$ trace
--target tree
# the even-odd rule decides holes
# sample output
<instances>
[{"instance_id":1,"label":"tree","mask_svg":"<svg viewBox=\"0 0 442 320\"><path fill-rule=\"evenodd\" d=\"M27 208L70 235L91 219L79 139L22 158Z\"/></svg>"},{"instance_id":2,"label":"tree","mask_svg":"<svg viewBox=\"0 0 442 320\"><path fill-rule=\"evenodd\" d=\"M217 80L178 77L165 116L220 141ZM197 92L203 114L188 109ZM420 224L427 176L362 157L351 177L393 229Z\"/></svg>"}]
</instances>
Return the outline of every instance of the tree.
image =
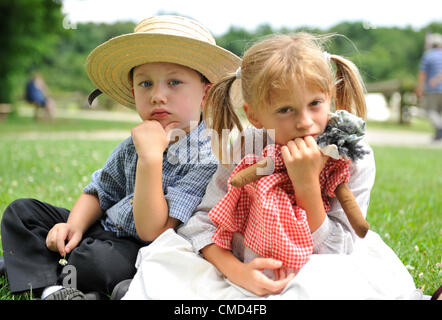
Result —
<instances>
[{"instance_id":1,"label":"tree","mask_svg":"<svg viewBox=\"0 0 442 320\"><path fill-rule=\"evenodd\" d=\"M49 86L57 91L66 92L80 92L86 95L96 88L89 79L86 73L85 64L88 55L95 47L112 38L119 35L133 32L135 25L133 22L117 22L112 24L80 23L76 25L76 28L62 36L56 46L56 53L46 57L43 64L40 69L44 75L47 75L46 81Z\"/></svg>"},{"instance_id":2,"label":"tree","mask_svg":"<svg viewBox=\"0 0 442 320\"><path fill-rule=\"evenodd\" d=\"M394 80L400 81L403 88L410 91L414 89L419 62L424 50L425 33L442 33L442 24L436 21L419 30L408 27L403 28L372 26L367 25L361 22L343 22L325 30L305 26L294 29L284 28L277 30L266 24L262 24L254 30L247 30L241 27L231 26L229 30L216 38L216 43L240 56L257 40L271 33L289 33L304 31L316 34L336 33L343 36L332 37L326 44L325 49L330 53L343 55L353 61L358 67L366 83L379 82ZM95 47L115 36L133 32L136 23L127 21L109 24L99 23L78 23L75 29L62 32L53 51L44 49L38 60L32 56L21 57L18 63L19 67L26 66L26 72L33 66L38 68L45 77L46 82L53 92L62 93L77 92L85 96L95 88L85 72L85 62L88 55ZM54 48L48 44L55 43L45 39L45 48ZM31 1L17 0L13 3L23 3ZM44 0L36 0L32 2L44 3ZM17 88L23 90L23 83ZM17 68L17 63L13 64L7 63ZM6 57L1 61L9 61ZM51 0L45 1L53 4ZM4 11L0 11L1 17ZM2 58L4 52L0 52Z\"/></svg>"},{"instance_id":3,"label":"tree","mask_svg":"<svg viewBox=\"0 0 442 320\"><path fill-rule=\"evenodd\" d=\"M216 43L220 46L234 53L239 56L242 56L245 50L249 45L250 42L254 39L253 35L243 28L231 26L225 34L216 38Z\"/></svg>"},{"instance_id":4,"label":"tree","mask_svg":"<svg viewBox=\"0 0 442 320\"><path fill-rule=\"evenodd\" d=\"M61 11L62 1L50 0L2 0L0 3L0 29L3 34L0 38L0 75L0 103L9 103L13 101L14 94L19 87L23 86L23 82L28 73L38 66L44 57L52 54L52 50L59 36L63 31L63 15Z\"/></svg>"}]
</instances>

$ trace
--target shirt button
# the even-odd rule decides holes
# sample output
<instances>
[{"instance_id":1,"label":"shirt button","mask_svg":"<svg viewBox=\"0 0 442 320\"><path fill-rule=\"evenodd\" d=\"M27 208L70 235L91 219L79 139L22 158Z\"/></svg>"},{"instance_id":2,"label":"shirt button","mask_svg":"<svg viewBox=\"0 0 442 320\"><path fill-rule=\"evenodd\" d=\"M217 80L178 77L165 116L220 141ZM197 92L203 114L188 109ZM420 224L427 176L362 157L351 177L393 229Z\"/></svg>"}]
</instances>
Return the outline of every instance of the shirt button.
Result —
<instances>
[{"instance_id":1,"label":"shirt button","mask_svg":"<svg viewBox=\"0 0 442 320\"><path fill-rule=\"evenodd\" d=\"M132 197L129 201L132 206L133 204L133 199Z\"/></svg>"},{"instance_id":2,"label":"shirt button","mask_svg":"<svg viewBox=\"0 0 442 320\"><path fill-rule=\"evenodd\" d=\"M121 230L124 228L120 225L115 226L117 227L117 229Z\"/></svg>"}]
</instances>

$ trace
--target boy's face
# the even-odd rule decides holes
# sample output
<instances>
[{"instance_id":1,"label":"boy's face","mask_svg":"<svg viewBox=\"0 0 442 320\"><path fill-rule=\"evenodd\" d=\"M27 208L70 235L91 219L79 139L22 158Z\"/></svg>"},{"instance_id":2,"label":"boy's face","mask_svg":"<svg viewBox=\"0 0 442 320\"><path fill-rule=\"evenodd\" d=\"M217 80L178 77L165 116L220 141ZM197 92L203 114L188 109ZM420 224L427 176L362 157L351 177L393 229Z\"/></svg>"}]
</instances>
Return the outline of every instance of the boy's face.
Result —
<instances>
[{"instance_id":1,"label":"boy's face","mask_svg":"<svg viewBox=\"0 0 442 320\"><path fill-rule=\"evenodd\" d=\"M199 122L203 100L210 85L203 82L199 73L192 69L181 65L163 62L148 63L134 67L133 78L133 89L137 111L142 120L157 120L164 128L168 125L174 122L179 125L175 128L180 128L189 133L190 121L195 121Z\"/></svg>"},{"instance_id":2,"label":"boy's face","mask_svg":"<svg viewBox=\"0 0 442 320\"><path fill-rule=\"evenodd\" d=\"M308 136L316 137L324 132L328 122L328 116L330 111L331 99L329 95L319 90L307 87L303 91L298 90L297 94L292 94L288 92L279 92L271 106L265 106L261 109L252 112L251 106L247 104L244 105L244 109L251 123L258 128L275 129L275 142L282 145L286 145L291 140Z\"/></svg>"}]
</instances>

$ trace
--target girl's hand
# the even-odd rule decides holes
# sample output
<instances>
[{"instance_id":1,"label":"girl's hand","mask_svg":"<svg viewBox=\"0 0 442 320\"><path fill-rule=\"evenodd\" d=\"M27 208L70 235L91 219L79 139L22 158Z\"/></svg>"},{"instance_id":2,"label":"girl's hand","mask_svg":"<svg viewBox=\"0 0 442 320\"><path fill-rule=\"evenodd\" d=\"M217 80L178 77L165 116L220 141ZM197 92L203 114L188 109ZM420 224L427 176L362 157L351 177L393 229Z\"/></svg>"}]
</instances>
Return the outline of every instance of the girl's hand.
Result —
<instances>
[{"instance_id":1,"label":"girl's hand","mask_svg":"<svg viewBox=\"0 0 442 320\"><path fill-rule=\"evenodd\" d=\"M294 140L288 142L287 145L281 148L282 155L286 168L295 190L304 186L308 186L313 183L317 183L320 173L324 167L327 160L328 160L328 156L324 156L320 150L315 140L311 135L304 138L297 138Z\"/></svg>"},{"instance_id":2,"label":"girl's hand","mask_svg":"<svg viewBox=\"0 0 442 320\"><path fill-rule=\"evenodd\" d=\"M324 167L328 157L323 155L313 137L309 136L303 138L297 138L293 141L289 141L286 146L281 147L282 156L295 192L296 204L306 211L308 223L311 233L321 226L326 216L321 194L319 177L320 173Z\"/></svg>"},{"instance_id":3,"label":"girl's hand","mask_svg":"<svg viewBox=\"0 0 442 320\"><path fill-rule=\"evenodd\" d=\"M169 139L168 132L175 128L180 124L177 122L173 122L168 125L164 128L162 126L158 121L154 120L147 120L133 128L131 132L133 141L139 158L148 160L151 159L163 159L163 153L167 147L169 143Z\"/></svg>"},{"instance_id":4,"label":"girl's hand","mask_svg":"<svg viewBox=\"0 0 442 320\"><path fill-rule=\"evenodd\" d=\"M83 234L80 230L75 229L73 226L67 223L58 223L52 227L48 234L46 238L46 245L48 249L55 252L59 252L61 256L64 256L72 251L78 244L81 241ZM66 245L65 243L67 239L68 243Z\"/></svg>"},{"instance_id":5,"label":"girl's hand","mask_svg":"<svg viewBox=\"0 0 442 320\"><path fill-rule=\"evenodd\" d=\"M230 279L233 282L259 296L263 296L271 294L277 294L281 293L288 283L294 278L295 274L293 273L288 275L282 265L283 262L269 258L256 258L246 264L242 264L243 268L235 272ZM275 278L278 280L273 280L267 277L263 272L264 269L273 269L275 273Z\"/></svg>"}]
</instances>

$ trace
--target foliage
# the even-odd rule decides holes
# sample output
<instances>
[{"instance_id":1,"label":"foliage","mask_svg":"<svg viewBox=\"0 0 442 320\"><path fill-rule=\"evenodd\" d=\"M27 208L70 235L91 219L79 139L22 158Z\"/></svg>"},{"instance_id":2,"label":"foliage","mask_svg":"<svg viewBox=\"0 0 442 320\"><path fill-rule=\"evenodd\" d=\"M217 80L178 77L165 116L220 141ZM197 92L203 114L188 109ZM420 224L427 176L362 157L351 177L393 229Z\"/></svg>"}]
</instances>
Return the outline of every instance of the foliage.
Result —
<instances>
[{"instance_id":1,"label":"foliage","mask_svg":"<svg viewBox=\"0 0 442 320\"><path fill-rule=\"evenodd\" d=\"M52 90L59 91L79 91L86 94L90 92L94 89L93 85L88 78L85 71L85 62L89 53L97 46L113 37L133 31L135 24L131 22L119 22L112 24L98 24L92 23L80 24L74 29L70 29L65 36L61 38L57 46L57 53L46 57L45 63L41 67L41 71L46 77L48 85Z\"/></svg>"},{"instance_id":2,"label":"foliage","mask_svg":"<svg viewBox=\"0 0 442 320\"><path fill-rule=\"evenodd\" d=\"M40 64L45 56L56 54L51 51L58 38L62 33L62 26L63 16L61 12L61 1L49 0L2 0L0 3L0 28L4 35L0 39L0 61L3 61L0 65L0 102L5 103L12 102L13 97L21 83L25 80L26 74L30 72L36 66Z\"/></svg>"},{"instance_id":3,"label":"foliage","mask_svg":"<svg viewBox=\"0 0 442 320\"><path fill-rule=\"evenodd\" d=\"M117 22L112 24L80 23L67 30L63 30L63 17L60 0L2 0L0 7L0 26L6 37L0 38L0 60L6 62L1 64L0 71L7 76L0 79L0 101L5 102L22 99L25 79L31 71L38 71L43 74L49 87L54 92L79 92L86 95L95 88L86 75L84 67L87 56L94 48L112 37L132 32L135 26L134 22ZM353 60L360 69L366 83L396 79L400 80L405 90L414 90L419 62L424 50L425 33L442 33L442 22L436 21L419 30L408 27L401 28L393 27L375 27L359 21L355 22L343 22L324 30L307 27L273 29L269 24L262 24L253 31L232 25L227 32L216 39L219 45L241 56L252 43L263 36L275 33L288 33L304 31L320 34L336 33L343 36L335 37L328 45L327 50L332 53L340 54ZM103 104L113 104L105 99Z\"/></svg>"},{"instance_id":4,"label":"foliage","mask_svg":"<svg viewBox=\"0 0 442 320\"><path fill-rule=\"evenodd\" d=\"M305 31L320 34L336 33L343 36L334 37L328 45L327 50L333 53L340 54L353 60L358 66L365 81L373 82L397 79L403 83L408 90L412 90L415 85L419 62L424 50L425 32L442 32L442 23L433 23L420 30L415 30L409 27L403 28L391 28L381 27L369 30L362 22L343 22L327 30L315 29L304 27L293 29L284 28L277 30L272 29L270 25L264 24L251 31L232 25L227 32L216 39L219 45L241 56L252 43L264 36L275 33L290 33L300 31ZM64 36L59 43L56 54L49 56L43 70L48 76L48 84L56 90L67 91L80 91L87 95L94 88L84 71L84 63L89 52L98 45L116 35L132 32L135 24L131 22L119 22L112 24L78 24L77 29L71 30L69 36Z\"/></svg>"},{"instance_id":5,"label":"foliage","mask_svg":"<svg viewBox=\"0 0 442 320\"><path fill-rule=\"evenodd\" d=\"M333 27L330 31L344 35L354 43L356 50L349 45L345 39L338 38L334 47L337 53L347 56L357 64L366 82L372 82L383 81L393 79L398 79L404 82L410 81L410 78L415 79L418 69L419 62L424 49L425 32L419 31L415 31L410 28L385 28L365 29L363 23L342 23Z\"/></svg>"},{"instance_id":6,"label":"foliage","mask_svg":"<svg viewBox=\"0 0 442 320\"><path fill-rule=\"evenodd\" d=\"M288 33L304 31L316 34L337 34L327 45L327 51L347 57L356 63L360 70L365 82L375 82L396 79L400 80L407 90L412 90L415 84L420 58L424 52L425 33L442 33L442 23L432 23L420 30L415 30L410 27L401 28L373 27L368 26L362 22L342 22L326 30L303 27L292 29L285 28L273 31L269 25L261 25L253 32L232 26L227 33L217 38L217 43L227 49L241 56L251 43L263 36L274 33Z\"/></svg>"}]
</instances>

